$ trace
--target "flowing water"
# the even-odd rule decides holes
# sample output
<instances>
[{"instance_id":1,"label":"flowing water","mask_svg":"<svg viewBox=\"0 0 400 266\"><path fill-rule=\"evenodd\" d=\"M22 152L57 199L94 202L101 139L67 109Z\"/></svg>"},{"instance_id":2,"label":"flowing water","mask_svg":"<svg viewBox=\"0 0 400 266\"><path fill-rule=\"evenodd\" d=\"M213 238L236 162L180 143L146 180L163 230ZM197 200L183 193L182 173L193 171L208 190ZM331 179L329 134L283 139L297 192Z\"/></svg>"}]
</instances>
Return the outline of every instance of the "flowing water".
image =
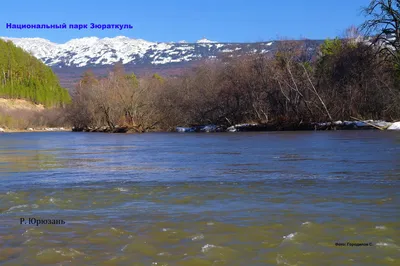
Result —
<instances>
[{"instance_id":1,"label":"flowing water","mask_svg":"<svg viewBox=\"0 0 400 266\"><path fill-rule=\"evenodd\" d=\"M144 135L58 132L0 134L0 265L246 265L400 265L400 136L399 132L352 131L348 132L300 132L193 134L157 133ZM57 224L45 224L45 219Z\"/></svg>"}]
</instances>

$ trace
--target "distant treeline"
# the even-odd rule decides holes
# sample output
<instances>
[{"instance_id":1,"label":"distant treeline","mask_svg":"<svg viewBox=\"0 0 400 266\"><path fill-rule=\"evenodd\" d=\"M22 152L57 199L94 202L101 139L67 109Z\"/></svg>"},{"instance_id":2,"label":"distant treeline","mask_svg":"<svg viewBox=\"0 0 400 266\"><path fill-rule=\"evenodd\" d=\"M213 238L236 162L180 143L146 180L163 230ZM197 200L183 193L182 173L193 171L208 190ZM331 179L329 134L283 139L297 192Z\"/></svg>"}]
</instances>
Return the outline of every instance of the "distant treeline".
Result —
<instances>
[{"instance_id":1,"label":"distant treeline","mask_svg":"<svg viewBox=\"0 0 400 266\"><path fill-rule=\"evenodd\" d=\"M52 106L63 106L71 101L68 91L60 86L57 76L53 72L50 67L48 67L43 63L28 53L17 47L10 41L7 41L0 40L0 97L18 99L25 99L38 104L42 104L49 107Z\"/></svg>"},{"instance_id":2,"label":"distant treeline","mask_svg":"<svg viewBox=\"0 0 400 266\"><path fill-rule=\"evenodd\" d=\"M210 124L229 125L252 122L274 124L278 129L288 127L295 128L312 122L342 120L348 120L352 117L367 119L383 119L392 120L400 118L400 99L399 72L396 64L379 51L378 46L371 45L358 36L348 36L343 39L326 40L316 53L311 53L306 41L282 41L276 53L245 55L218 60L209 61L177 78L162 78L157 75L142 78L138 80L134 74L126 75L121 64L105 78L98 79L89 71L83 77L74 93L69 115L74 126L81 129L107 127L113 130L122 127L141 132L155 130L170 130L179 125Z\"/></svg>"}]
</instances>

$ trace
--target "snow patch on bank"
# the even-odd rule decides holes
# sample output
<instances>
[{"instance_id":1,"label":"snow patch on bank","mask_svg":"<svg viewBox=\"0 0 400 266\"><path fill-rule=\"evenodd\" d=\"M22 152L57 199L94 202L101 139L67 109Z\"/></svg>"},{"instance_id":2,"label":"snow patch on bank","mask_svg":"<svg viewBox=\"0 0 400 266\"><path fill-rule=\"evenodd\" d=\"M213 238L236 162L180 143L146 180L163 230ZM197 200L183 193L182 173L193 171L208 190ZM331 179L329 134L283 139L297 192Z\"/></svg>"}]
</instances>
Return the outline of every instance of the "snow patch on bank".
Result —
<instances>
[{"instance_id":1,"label":"snow patch on bank","mask_svg":"<svg viewBox=\"0 0 400 266\"><path fill-rule=\"evenodd\" d=\"M400 130L400 122L397 122L393 123L389 128L388 126L388 130Z\"/></svg>"}]
</instances>

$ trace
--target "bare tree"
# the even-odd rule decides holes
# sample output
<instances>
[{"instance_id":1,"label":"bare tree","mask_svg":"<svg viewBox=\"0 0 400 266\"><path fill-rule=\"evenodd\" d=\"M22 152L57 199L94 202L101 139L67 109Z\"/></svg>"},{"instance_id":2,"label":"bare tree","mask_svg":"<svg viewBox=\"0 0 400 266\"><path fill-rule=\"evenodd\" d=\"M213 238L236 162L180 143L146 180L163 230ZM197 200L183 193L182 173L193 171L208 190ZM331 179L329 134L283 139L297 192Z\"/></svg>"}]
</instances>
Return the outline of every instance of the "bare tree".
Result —
<instances>
[{"instance_id":1,"label":"bare tree","mask_svg":"<svg viewBox=\"0 0 400 266\"><path fill-rule=\"evenodd\" d=\"M384 51L394 59L398 64L400 61L400 0L372 0L370 4L363 9L363 10L368 19L361 25L361 30L365 32L368 35L377 35L372 39L372 43L378 45L380 51Z\"/></svg>"}]
</instances>

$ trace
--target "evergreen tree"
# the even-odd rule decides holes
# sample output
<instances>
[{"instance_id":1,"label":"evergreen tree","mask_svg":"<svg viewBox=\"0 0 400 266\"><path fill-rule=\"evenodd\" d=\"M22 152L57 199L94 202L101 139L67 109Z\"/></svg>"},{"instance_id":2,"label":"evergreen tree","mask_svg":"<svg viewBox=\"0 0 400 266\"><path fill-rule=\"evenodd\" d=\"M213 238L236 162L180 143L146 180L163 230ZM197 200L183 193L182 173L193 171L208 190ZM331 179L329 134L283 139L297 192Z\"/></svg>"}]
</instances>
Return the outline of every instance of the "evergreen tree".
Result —
<instances>
[{"instance_id":1,"label":"evergreen tree","mask_svg":"<svg viewBox=\"0 0 400 266\"><path fill-rule=\"evenodd\" d=\"M0 40L0 97L29 100L37 104L42 104L48 107L65 105L71 101L68 91L60 86L57 76L53 72L52 70L43 63L28 53L17 47L10 41L6 41Z\"/></svg>"}]
</instances>

